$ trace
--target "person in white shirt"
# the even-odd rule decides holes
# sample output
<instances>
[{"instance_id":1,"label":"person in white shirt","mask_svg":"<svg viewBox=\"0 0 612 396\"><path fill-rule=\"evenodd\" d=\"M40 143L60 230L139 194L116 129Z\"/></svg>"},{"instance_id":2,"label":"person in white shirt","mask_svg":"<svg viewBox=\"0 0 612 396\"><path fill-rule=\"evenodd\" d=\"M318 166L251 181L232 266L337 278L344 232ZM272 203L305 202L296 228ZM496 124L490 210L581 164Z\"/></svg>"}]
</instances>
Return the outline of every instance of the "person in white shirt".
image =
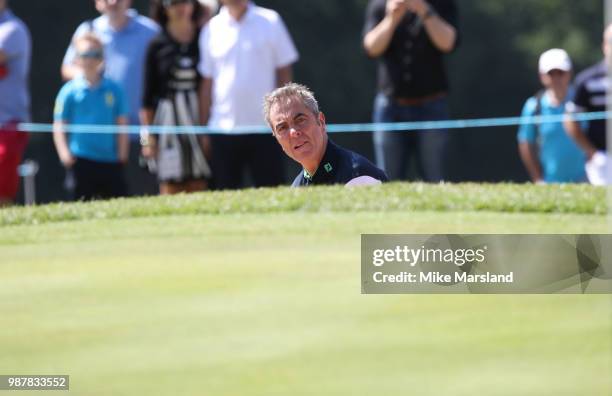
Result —
<instances>
[{"instance_id":1,"label":"person in white shirt","mask_svg":"<svg viewBox=\"0 0 612 396\"><path fill-rule=\"evenodd\" d=\"M201 60L198 68L203 78L200 88L201 123L215 129L229 131L236 127L263 125L262 98L271 91L292 81L292 64L298 60L298 53L278 12L260 7L247 0L220 0L223 6L218 14L210 20L200 34L200 46ZM284 183L284 160L280 149L268 136L260 134L239 134L231 133L211 136L213 174L215 186L220 189L233 189L242 187L244 172L247 168L256 187L280 185Z\"/></svg>"}]
</instances>

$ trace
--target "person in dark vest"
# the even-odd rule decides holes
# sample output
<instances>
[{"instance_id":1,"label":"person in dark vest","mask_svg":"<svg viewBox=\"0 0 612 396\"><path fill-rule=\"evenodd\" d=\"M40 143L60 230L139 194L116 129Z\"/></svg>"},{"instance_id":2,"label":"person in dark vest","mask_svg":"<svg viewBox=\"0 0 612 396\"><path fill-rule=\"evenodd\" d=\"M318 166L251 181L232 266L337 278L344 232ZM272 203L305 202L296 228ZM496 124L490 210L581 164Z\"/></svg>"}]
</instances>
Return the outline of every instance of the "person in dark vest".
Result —
<instances>
[{"instance_id":1,"label":"person in dark vest","mask_svg":"<svg viewBox=\"0 0 612 396\"><path fill-rule=\"evenodd\" d=\"M374 103L373 122L380 123L433 121L445 120L449 118L447 99L449 90L448 80L444 64L444 55L451 52L457 47L459 41L458 16L455 0L370 0L367 7L363 36L363 46L367 55L378 60L378 92ZM392 180L406 180L411 156L416 158L416 177L427 182L439 182L447 179L445 161L449 147L449 134L443 128L405 133L391 132L380 130L373 133L376 164L386 171Z\"/></svg>"}]
</instances>

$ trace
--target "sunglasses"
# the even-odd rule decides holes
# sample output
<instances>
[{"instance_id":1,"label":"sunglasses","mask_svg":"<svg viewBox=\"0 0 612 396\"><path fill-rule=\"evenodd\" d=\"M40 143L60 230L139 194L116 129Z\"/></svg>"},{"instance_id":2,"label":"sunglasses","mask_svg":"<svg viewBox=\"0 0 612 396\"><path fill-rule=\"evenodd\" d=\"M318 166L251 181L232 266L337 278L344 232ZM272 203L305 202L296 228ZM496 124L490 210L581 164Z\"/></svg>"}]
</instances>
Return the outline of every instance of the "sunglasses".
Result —
<instances>
[{"instance_id":1,"label":"sunglasses","mask_svg":"<svg viewBox=\"0 0 612 396\"><path fill-rule=\"evenodd\" d=\"M165 7L169 7L175 5L187 3L191 2L191 0L163 0L161 4Z\"/></svg>"},{"instance_id":2,"label":"sunglasses","mask_svg":"<svg viewBox=\"0 0 612 396\"><path fill-rule=\"evenodd\" d=\"M88 50L90 51L86 51L77 53L77 57L84 59L94 59L98 60L103 58L103 51L101 50Z\"/></svg>"}]
</instances>

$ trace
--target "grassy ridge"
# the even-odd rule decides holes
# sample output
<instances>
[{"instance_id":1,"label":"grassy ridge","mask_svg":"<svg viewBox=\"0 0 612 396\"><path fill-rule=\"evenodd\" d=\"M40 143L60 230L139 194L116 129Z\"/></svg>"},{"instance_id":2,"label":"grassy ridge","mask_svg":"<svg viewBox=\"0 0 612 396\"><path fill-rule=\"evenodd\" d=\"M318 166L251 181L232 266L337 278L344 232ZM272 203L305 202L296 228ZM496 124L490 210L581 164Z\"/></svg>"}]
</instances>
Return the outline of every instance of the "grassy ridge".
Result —
<instances>
[{"instance_id":1,"label":"grassy ridge","mask_svg":"<svg viewBox=\"0 0 612 396\"><path fill-rule=\"evenodd\" d=\"M606 189L585 185L546 185L488 184L455 184L393 183L377 187L350 189L340 186L297 189L282 188L216 192L176 196L113 200L90 203L64 203L33 207L14 207L0 210L0 226L92 219L133 218L156 216L205 214L306 212L425 211L477 211L543 213L607 214Z\"/></svg>"}]
</instances>

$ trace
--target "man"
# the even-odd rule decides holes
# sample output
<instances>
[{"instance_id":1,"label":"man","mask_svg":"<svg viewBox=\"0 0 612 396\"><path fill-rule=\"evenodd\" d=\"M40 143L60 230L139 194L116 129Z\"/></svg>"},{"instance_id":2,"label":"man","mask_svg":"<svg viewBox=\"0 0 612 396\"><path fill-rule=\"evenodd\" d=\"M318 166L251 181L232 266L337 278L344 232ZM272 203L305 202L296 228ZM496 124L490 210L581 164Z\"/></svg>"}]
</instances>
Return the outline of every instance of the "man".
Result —
<instances>
[{"instance_id":1,"label":"man","mask_svg":"<svg viewBox=\"0 0 612 396\"><path fill-rule=\"evenodd\" d=\"M266 120L272 130L274 136L286 154L301 165L303 169L294 180L292 187L331 184L379 184L388 179L385 173L359 154L353 152L340 147L328 138L324 114L319 111L318 104L312 92L304 86L295 83L291 83L277 89L264 98L264 112Z\"/></svg>"},{"instance_id":2,"label":"man","mask_svg":"<svg viewBox=\"0 0 612 396\"><path fill-rule=\"evenodd\" d=\"M31 41L30 34L25 24L8 9L7 0L0 0L0 206L12 203L16 198L19 182L17 170L27 143L27 135L16 130L17 123L30 121L30 99L28 89L28 78L31 55Z\"/></svg>"},{"instance_id":3,"label":"man","mask_svg":"<svg viewBox=\"0 0 612 396\"><path fill-rule=\"evenodd\" d=\"M261 121L261 98L275 88L283 85L292 79L292 64L298 60L298 54L282 19L275 11L259 7L247 0L221 0L223 6L218 15L212 18L200 35L201 62L198 68L203 77L200 90L201 124L220 130L230 130L236 127L259 125ZM218 189L234 189L243 186L243 173L248 168L256 187L278 185L284 183L284 168L282 154L277 146L262 134L229 135L211 135L213 179Z\"/></svg>"},{"instance_id":4,"label":"man","mask_svg":"<svg viewBox=\"0 0 612 396\"><path fill-rule=\"evenodd\" d=\"M132 0L94 0L96 8L101 16L92 20L86 21L79 26L74 34L73 39L64 57L62 68L62 76L66 81L75 78L78 71L76 60L74 42L77 37L86 33L94 33L100 38L104 46L104 77L117 82L125 93L129 111L128 123L132 125L139 125L139 112L142 102L144 78L143 74L146 52L150 43L160 30L156 23L150 19L140 15L134 10L130 8ZM128 169L128 177L130 181L130 195L155 194L157 183L156 179L139 168L138 163L140 148L138 144L131 144L130 163ZM132 143L138 142L138 134L131 134Z\"/></svg>"},{"instance_id":5,"label":"man","mask_svg":"<svg viewBox=\"0 0 612 396\"><path fill-rule=\"evenodd\" d=\"M612 23L605 28L602 47L605 59L577 75L574 84L575 91L574 96L567 104L566 109L569 116L585 112L600 112L606 110L606 94L610 85L607 73L612 61ZM587 160L587 173L592 184L603 184L610 181L611 174L606 174L606 167L610 166L605 154L606 148L606 122L602 120L589 121L587 129L582 127L580 123L568 117L565 122L567 132L583 150Z\"/></svg>"},{"instance_id":6,"label":"man","mask_svg":"<svg viewBox=\"0 0 612 396\"><path fill-rule=\"evenodd\" d=\"M370 57L379 58L378 75L378 92L374 106L373 122L394 122L443 120L448 118L448 108L447 104L448 84L442 56L454 50L458 41L457 12L454 0L369 0L364 29L363 47ZM406 179L410 152L417 156L417 176L428 182L438 182L445 178L444 162L448 143L447 131L442 130L429 130L406 133L374 131L374 144L377 165L386 171L391 179Z\"/></svg>"},{"instance_id":7,"label":"man","mask_svg":"<svg viewBox=\"0 0 612 396\"><path fill-rule=\"evenodd\" d=\"M528 123L521 124L518 131L519 153L532 181L536 183L574 183L586 181L584 166L585 160L584 154L567 134L561 122L549 123L538 124ZM572 69L572 62L566 51L557 48L545 51L539 58L539 73L541 84L545 88L526 101L522 113L522 117L563 115L570 91L569 87Z\"/></svg>"}]
</instances>

